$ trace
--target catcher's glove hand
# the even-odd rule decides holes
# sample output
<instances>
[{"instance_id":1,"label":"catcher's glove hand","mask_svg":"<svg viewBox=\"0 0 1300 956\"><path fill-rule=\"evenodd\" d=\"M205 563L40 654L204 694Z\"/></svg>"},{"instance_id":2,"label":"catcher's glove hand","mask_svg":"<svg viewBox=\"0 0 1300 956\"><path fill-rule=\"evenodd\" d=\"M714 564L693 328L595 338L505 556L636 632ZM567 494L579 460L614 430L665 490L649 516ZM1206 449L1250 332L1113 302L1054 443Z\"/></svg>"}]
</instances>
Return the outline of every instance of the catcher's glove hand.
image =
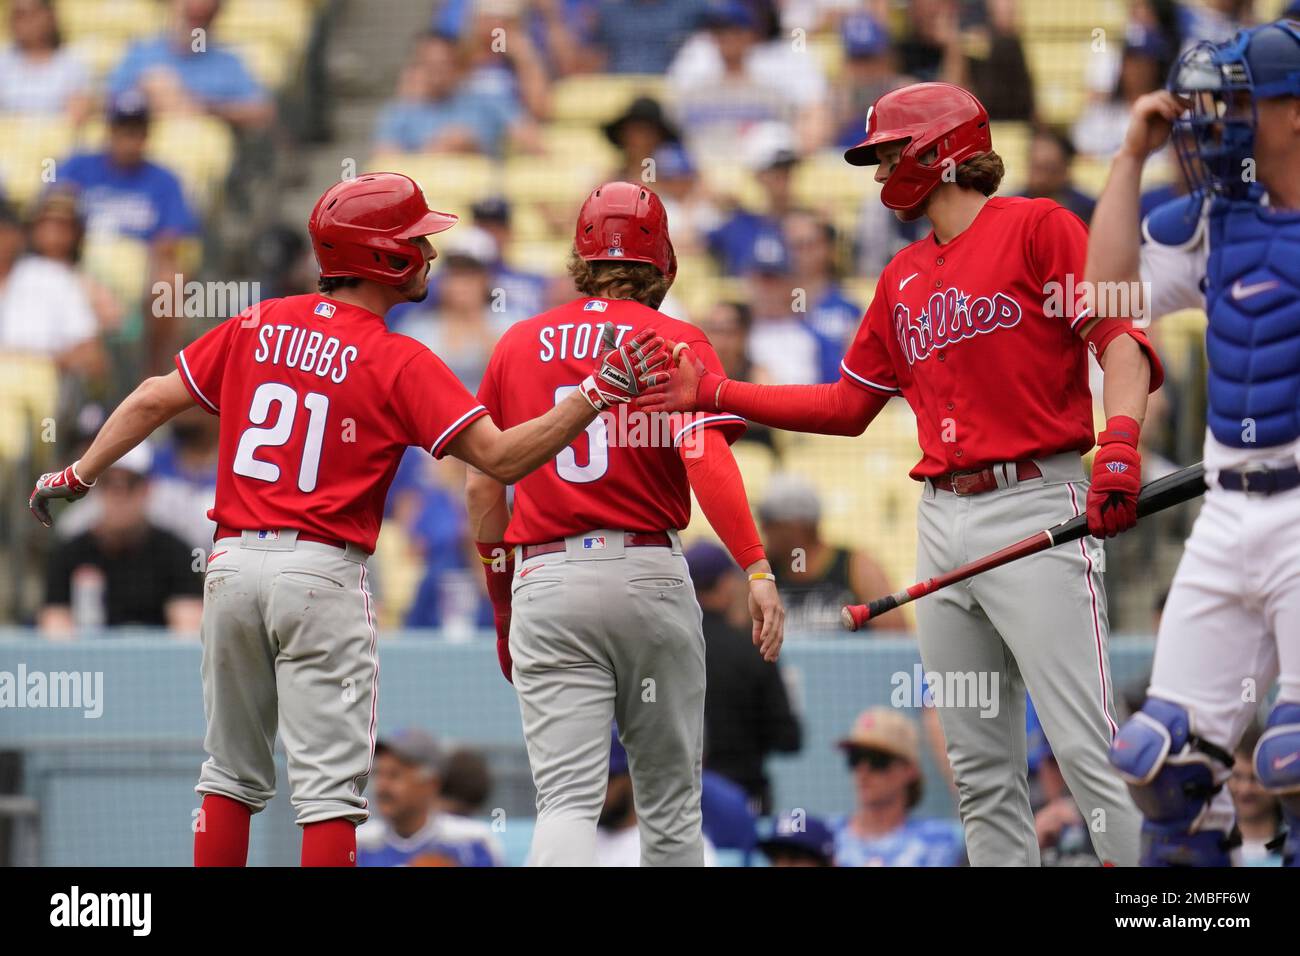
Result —
<instances>
[{"instance_id":1,"label":"catcher's glove hand","mask_svg":"<svg viewBox=\"0 0 1300 956\"><path fill-rule=\"evenodd\" d=\"M95 483L85 483L77 474L74 463L61 471L43 474L38 480L29 500L29 508L38 520L46 527L51 527L52 522L48 502L53 499L61 499L75 501L83 498Z\"/></svg>"}]
</instances>

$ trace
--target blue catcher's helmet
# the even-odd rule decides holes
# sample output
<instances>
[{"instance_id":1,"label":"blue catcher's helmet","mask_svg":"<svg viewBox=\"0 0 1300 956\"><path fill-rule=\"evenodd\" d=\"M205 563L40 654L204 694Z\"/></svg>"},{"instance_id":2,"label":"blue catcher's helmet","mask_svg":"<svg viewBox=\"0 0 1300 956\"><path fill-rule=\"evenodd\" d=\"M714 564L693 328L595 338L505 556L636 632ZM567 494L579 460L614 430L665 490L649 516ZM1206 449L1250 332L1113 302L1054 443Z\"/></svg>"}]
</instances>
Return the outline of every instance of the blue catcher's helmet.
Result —
<instances>
[{"instance_id":1,"label":"blue catcher's helmet","mask_svg":"<svg viewBox=\"0 0 1300 956\"><path fill-rule=\"evenodd\" d=\"M1204 41L1188 49L1172 67L1169 90L1192 101L1190 110L1175 123L1174 141L1190 190L1212 191L1235 199L1252 195L1253 175L1246 175L1253 152L1257 100L1300 95L1300 21L1285 19L1239 32L1232 40L1217 44Z\"/></svg>"}]
</instances>

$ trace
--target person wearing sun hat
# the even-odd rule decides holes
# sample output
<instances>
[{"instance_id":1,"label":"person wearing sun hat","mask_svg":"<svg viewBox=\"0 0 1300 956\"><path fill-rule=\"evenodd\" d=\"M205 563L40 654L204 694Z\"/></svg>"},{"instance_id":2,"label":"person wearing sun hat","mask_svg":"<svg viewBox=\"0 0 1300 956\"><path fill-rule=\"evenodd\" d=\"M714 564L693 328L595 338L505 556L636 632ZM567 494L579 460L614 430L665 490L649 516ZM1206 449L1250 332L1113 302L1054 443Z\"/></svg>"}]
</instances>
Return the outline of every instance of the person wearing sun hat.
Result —
<instances>
[{"instance_id":1,"label":"person wearing sun hat","mask_svg":"<svg viewBox=\"0 0 1300 956\"><path fill-rule=\"evenodd\" d=\"M916 723L898 710L887 707L874 707L860 713L847 736L836 744L845 754L854 785L855 808L849 815L831 822L835 838L835 865L850 867L873 866L912 866L937 867L961 865L966 860L961 827L956 819L924 819L912 813L923 797L924 783L920 764L919 733Z\"/></svg>"}]
</instances>

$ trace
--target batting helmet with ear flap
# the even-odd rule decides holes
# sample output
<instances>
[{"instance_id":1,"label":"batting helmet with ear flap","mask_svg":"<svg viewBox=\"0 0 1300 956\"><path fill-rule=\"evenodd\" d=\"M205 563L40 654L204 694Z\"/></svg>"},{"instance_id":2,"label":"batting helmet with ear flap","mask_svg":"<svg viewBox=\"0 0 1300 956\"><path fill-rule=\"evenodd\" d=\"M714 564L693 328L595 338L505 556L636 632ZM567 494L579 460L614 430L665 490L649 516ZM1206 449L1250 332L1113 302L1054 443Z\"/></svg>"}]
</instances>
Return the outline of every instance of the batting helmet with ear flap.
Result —
<instances>
[{"instance_id":1,"label":"batting helmet with ear flap","mask_svg":"<svg viewBox=\"0 0 1300 956\"><path fill-rule=\"evenodd\" d=\"M988 114L978 99L963 87L941 82L926 82L903 87L882 95L868 112L865 139L845 152L846 162L859 167L879 164L877 146L894 142L905 142L900 159L882 188L881 200L889 208L914 211L942 180L945 170L992 149ZM927 163L921 160L932 149L935 155Z\"/></svg>"},{"instance_id":2,"label":"batting helmet with ear flap","mask_svg":"<svg viewBox=\"0 0 1300 956\"><path fill-rule=\"evenodd\" d=\"M613 182L602 185L592 192L581 208L576 226L575 247L580 258L590 261L634 261L654 264L671 282L676 276L677 262L669 234L666 211L659 197L647 187L629 182Z\"/></svg>"},{"instance_id":3,"label":"batting helmet with ear flap","mask_svg":"<svg viewBox=\"0 0 1300 956\"><path fill-rule=\"evenodd\" d=\"M458 216L431 210L419 185L407 176L396 173L373 173L342 181L330 187L317 202L309 219L308 228L322 277L354 276L394 286L402 285L426 267L423 252L410 240L446 231L458 221Z\"/></svg>"}]
</instances>

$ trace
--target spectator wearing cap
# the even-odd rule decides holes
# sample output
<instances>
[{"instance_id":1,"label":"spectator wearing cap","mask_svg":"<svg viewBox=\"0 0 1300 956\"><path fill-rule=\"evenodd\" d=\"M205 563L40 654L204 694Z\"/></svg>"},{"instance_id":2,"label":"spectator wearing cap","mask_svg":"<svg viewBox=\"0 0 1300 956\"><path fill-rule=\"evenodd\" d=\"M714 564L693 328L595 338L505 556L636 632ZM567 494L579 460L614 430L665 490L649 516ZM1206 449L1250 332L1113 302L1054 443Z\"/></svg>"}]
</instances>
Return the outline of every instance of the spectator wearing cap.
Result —
<instances>
[{"instance_id":1,"label":"spectator wearing cap","mask_svg":"<svg viewBox=\"0 0 1300 956\"><path fill-rule=\"evenodd\" d=\"M623 112L603 125L602 129L606 138L620 151L619 167L613 171L612 179L639 183L643 182L647 167L646 160L654 156L657 151L666 145L680 142L680 132L667 116L658 100L648 96L641 96L634 99Z\"/></svg>"},{"instance_id":2,"label":"spectator wearing cap","mask_svg":"<svg viewBox=\"0 0 1300 956\"><path fill-rule=\"evenodd\" d=\"M672 229L673 243L679 255L704 252L707 234L719 225L720 213L704 184L687 150L679 143L665 143L653 152L653 179L648 181L662 200Z\"/></svg>"},{"instance_id":3,"label":"spectator wearing cap","mask_svg":"<svg viewBox=\"0 0 1300 956\"><path fill-rule=\"evenodd\" d=\"M779 590L787 606L787 628L790 635L809 636L839 632L841 608L846 604L861 603L894 590L880 564L866 552L827 544L820 536L821 505L819 491L808 481L787 473L771 476L757 510L764 543L770 555ZM894 610L868 623L877 631L907 630L907 623L900 611Z\"/></svg>"},{"instance_id":4,"label":"spectator wearing cap","mask_svg":"<svg viewBox=\"0 0 1300 956\"><path fill-rule=\"evenodd\" d=\"M779 230L768 229L755 234L746 283L755 319L749 342L753 359L766 368L775 384L806 384L820 381L822 344L806 320L806 313L795 312L797 293L788 248Z\"/></svg>"},{"instance_id":5,"label":"spectator wearing cap","mask_svg":"<svg viewBox=\"0 0 1300 956\"><path fill-rule=\"evenodd\" d=\"M546 280L544 276L530 271L518 269L508 264L505 257L512 243L512 209L504 197L492 196L474 203L471 210L473 225L490 236L494 244L494 257L490 265L489 279L492 290L492 325L499 333L517 321L544 311L543 303Z\"/></svg>"},{"instance_id":6,"label":"spectator wearing cap","mask_svg":"<svg viewBox=\"0 0 1300 956\"><path fill-rule=\"evenodd\" d=\"M707 8L702 29L685 44L669 68L668 79L687 140L697 155L726 155L750 127L760 122L781 121L793 126L800 154L819 149L828 139L827 85L817 58L795 49L785 34L765 43L762 25L753 8L742 0L719 0Z\"/></svg>"},{"instance_id":7,"label":"spectator wearing cap","mask_svg":"<svg viewBox=\"0 0 1300 956\"><path fill-rule=\"evenodd\" d=\"M149 252L148 274L136 295L141 297L158 282L171 289L180 271L181 240L199 234L199 223L186 200L179 180L173 172L145 158L150 126L149 104L141 92L132 89L114 98L108 109L108 135L105 150L74 154L59 167L59 182L76 189L91 242L117 238L147 243ZM145 309L148 367L156 369L169 364L179 342L179 319L149 304ZM135 298L121 306L136 307Z\"/></svg>"},{"instance_id":8,"label":"spectator wearing cap","mask_svg":"<svg viewBox=\"0 0 1300 956\"><path fill-rule=\"evenodd\" d=\"M78 268L85 226L75 197L65 191L50 191L43 196L32 213L26 236L27 255L18 259L9 272L0 301L0 350L46 357L64 371L84 379L98 379L104 372L108 362L99 337L100 323L92 297L91 285Z\"/></svg>"},{"instance_id":9,"label":"spectator wearing cap","mask_svg":"<svg viewBox=\"0 0 1300 956\"><path fill-rule=\"evenodd\" d=\"M794 142L794 134L788 125L774 122L760 124L749 131L741 143L741 160L754 176L763 194L763 210L757 211L735 205L716 227L708 232L706 239L709 251L726 275L744 275L752 270L757 254L773 254L775 246L760 247L759 240L770 234L782 238L783 218L794 210L793 185L794 170L799 161Z\"/></svg>"},{"instance_id":10,"label":"spectator wearing cap","mask_svg":"<svg viewBox=\"0 0 1300 956\"><path fill-rule=\"evenodd\" d=\"M597 821L596 842L596 858L598 867L640 867L640 843L638 818L636 812L627 752L619 740L617 728L611 730L611 742L608 785L605 799ZM704 838L704 865L710 867L718 866L716 850L706 831Z\"/></svg>"},{"instance_id":11,"label":"spectator wearing cap","mask_svg":"<svg viewBox=\"0 0 1300 956\"><path fill-rule=\"evenodd\" d=\"M840 363L862 320L863 307L848 298L840 284L840 269L838 261L838 236L834 225L822 215L807 210L794 210L783 219L784 233L791 254L793 279L796 287L803 290L802 304L806 311L806 323L818 338L820 356L818 381L835 382L840 376Z\"/></svg>"},{"instance_id":12,"label":"spectator wearing cap","mask_svg":"<svg viewBox=\"0 0 1300 956\"><path fill-rule=\"evenodd\" d=\"M265 129L274 119L274 104L237 53L214 41L211 27L222 5L221 0L171 0L171 27L159 36L134 42L107 81L108 92L113 98L134 88L144 93L157 114L182 114L209 113L243 129Z\"/></svg>"},{"instance_id":13,"label":"spectator wearing cap","mask_svg":"<svg viewBox=\"0 0 1300 956\"><path fill-rule=\"evenodd\" d=\"M1261 786L1255 770L1254 752L1262 733L1259 721L1255 718L1247 727L1234 753L1233 767L1227 784L1236 814L1236 823L1242 839L1239 866L1279 866L1283 863L1280 851L1270 847L1284 829L1282 810L1277 796Z\"/></svg>"},{"instance_id":14,"label":"spectator wearing cap","mask_svg":"<svg viewBox=\"0 0 1300 956\"><path fill-rule=\"evenodd\" d=\"M103 627L165 627L176 634L197 635L202 608L202 562L184 542L151 523L147 518L149 448L142 444L101 475L95 486L100 505L96 522L88 531L60 542L49 557L46 568L44 601L38 615L38 627L48 638L65 639Z\"/></svg>"},{"instance_id":15,"label":"spectator wearing cap","mask_svg":"<svg viewBox=\"0 0 1300 956\"><path fill-rule=\"evenodd\" d=\"M504 865L503 850L488 824L442 810L439 806L446 755L437 740L426 732L412 727L377 740L371 785L376 811L357 831L357 865L370 867L429 866L491 867Z\"/></svg>"},{"instance_id":16,"label":"spectator wearing cap","mask_svg":"<svg viewBox=\"0 0 1300 956\"><path fill-rule=\"evenodd\" d=\"M847 14L841 21L841 41L844 54L844 63L830 93L831 121L837 148L846 149L861 142L868 112L877 99L885 93L915 81L899 71L897 55L890 36L883 23L870 13L864 11Z\"/></svg>"},{"instance_id":17,"label":"spectator wearing cap","mask_svg":"<svg viewBox=\"0 0 1300 956\"><path fill-rule=\"evenodd\" d=\"M1154 28L1134 21L1128 27L1114 82L1109 90L1093 94L1072 128L1071 138L1079 154L1106 159L1116 152L1122 143L1132 106L1139 96L1162 87L1169 72L1176 49L1167 37Z\"/></svg>"},{"instance_id":18,"label":"spectator wearing cap","mask_svg":"<svg viewBox=\"0 0 1300 956\"><path fill-rule=\"evenodd\" d=\"M706 647L706 672L708 691L705 704L704 741L704 763L708 770L724 777L741 787L757 813L769 812L772 791L763 764L771 753L798 753L802 743L801 724L792 709L779 667L762 661L753 654L751 629L745 607L745 579L724 549L710 542L697 542L684 553L702 613L702 624Z\"/></svg>"},{"instance_id":19,"label":"spectator wearing cap","mask_svg":"<svg viewBox=\"0 0 1300 956\"><path fill-rule=\"evenodd\" d=\"M89 116L92 106L89 71L78 55L63 44L53 0L11 0L9 7L9 30L13 43L0 53L0 113L55 116L62 115L79 124Z\"/></svg>"},{"instance_id":20,"label":"spectator wearing cap","mask_svg":"<svg viewBox=\"0 0 1300 956\"><path fill-rule=\"evenodd\" d=\"M1071 168L1077 154L1073 144L1067 135L1053 127L1041 126L1036 128L1030 142L1028 170L1025 187L1021 195L1031 198L1050 198L1082 219L1085 223L1090 221L1097 201L1074 186Z\"/></svg>"},{"instance_id":21,"label":"spectator wearing cap","mask_svg":"<svg viewBox=\"0 0 1300 956\"><path fill-rule=\"evenodd\" d=\"M842 867L892 866L945 867L962 865L966 857L960 822L952 819L919 819L911 814L923 797L924 784L920 764L917 726L908 717L889 707L875 707L860 713L847 737L837 743L845 754L854 784L856 806L852 814L831 823L835 836L835 863Z\"/></svg>"},{"instance_id":22,"label":"spectator wearing cap","mask_svg":"<svg viewBox=\"0 0 1300 956\"><path fill-rule=\"evenodd\" d=\"M819 818L798 812L782 814L760 824L758 847L773 867L831 867L835 865L835 837L828 825Z\"/></svg>"},{"instance_id":23,"label":"spectator wearing cap","mask_svg":"<svg viewBox=\"0 0 1300 956\"><path fill-rule=\"evenodd\" d=\"M464 52L453 38L430 32L418 39L400 75L396 98L382 107L376 122L375 143L378 151L478 153L499 157L509 139L531 149L532 129L517 97L512 92L475 90L468 82Z\"/></svg>"}]
</instances>

